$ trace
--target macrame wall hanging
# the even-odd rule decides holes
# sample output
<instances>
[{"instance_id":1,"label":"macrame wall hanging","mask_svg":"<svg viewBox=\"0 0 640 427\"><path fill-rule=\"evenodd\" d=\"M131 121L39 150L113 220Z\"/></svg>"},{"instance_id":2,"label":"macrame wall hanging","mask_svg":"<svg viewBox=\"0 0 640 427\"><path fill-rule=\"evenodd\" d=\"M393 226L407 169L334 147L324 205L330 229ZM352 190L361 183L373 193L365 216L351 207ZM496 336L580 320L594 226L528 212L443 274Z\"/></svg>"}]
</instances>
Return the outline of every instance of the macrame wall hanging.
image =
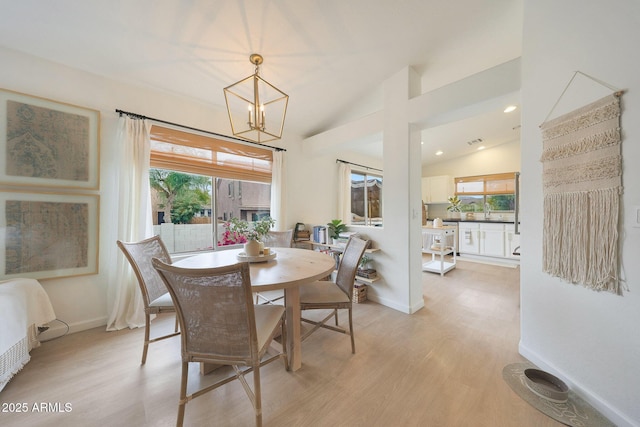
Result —
<instances>
[{"instance_id":1,"label":"macrame wall hanging","mask_svg":"<svg viewBox=\"0 0 640 427\"><path fill-rule=\"evenodd\" d=\"M620 99L622 92L581 72L585 76L616 91L614 93L555 119L547 121L558 101L541 126L543 145L542 161L543 165L544 220L543 243L543 272L575 284L581 284L590 289L620 294L618 249L619 239L618 232L620 197L622 190L622 170L620 116ZM560 97L565 93L578 71L574 75Z\"/></svg>"}]
</instances>

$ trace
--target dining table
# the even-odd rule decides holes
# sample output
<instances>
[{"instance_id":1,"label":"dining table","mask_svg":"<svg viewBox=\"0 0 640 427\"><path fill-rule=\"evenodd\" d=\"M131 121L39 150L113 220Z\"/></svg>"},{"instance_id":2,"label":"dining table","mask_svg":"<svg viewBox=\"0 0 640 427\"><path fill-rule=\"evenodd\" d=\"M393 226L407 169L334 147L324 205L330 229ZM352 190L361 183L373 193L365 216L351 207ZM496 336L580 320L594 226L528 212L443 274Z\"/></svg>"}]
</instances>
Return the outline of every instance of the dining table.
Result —
<instances>
[{"instance_id":1,"label":"dining table","mask_svg":"<svg viewBox=\"0 0 640 427\"><path fill-rule=\"evenodd\" d=\"M173 265L184 268L208 268L229 265L251 259L250 266L251 287L254 292L264 292L274 290L284 290L285 296L287 343L285 343L289 360L289 366L291 370L298 370L302 365L301 332L300 286L329 276L335 270L335 259L326 253L300 248L271 248L270 257L245 257L243 249L218 250L195 255L178 260Z\"/></svg>"}]
</instances>

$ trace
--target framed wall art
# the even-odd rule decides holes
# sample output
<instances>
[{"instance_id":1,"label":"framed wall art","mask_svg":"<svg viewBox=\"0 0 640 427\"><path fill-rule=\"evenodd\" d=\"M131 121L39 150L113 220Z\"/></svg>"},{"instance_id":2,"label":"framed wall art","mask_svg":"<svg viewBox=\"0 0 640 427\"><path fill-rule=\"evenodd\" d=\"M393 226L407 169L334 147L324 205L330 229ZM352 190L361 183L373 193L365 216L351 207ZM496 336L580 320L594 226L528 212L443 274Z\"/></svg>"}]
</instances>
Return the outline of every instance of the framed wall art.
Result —
<instances>
[{"instance_id":1,"label":"framed wall art","mask_svg":"<svg viewBox=\"0 0 640 427\"><path fill-rule=\"evenodd\" d=\"M99 111L84 108L7 90L0 88L0 184L39 187L75 188L93 190L99 188Z\"/></svg>"},{"instance_id":2,"label":"framed wall art","mask_svg":"<svg viewBox=\"0 0 640 427\"><path fill-rule=\"evenodd\" d=\"M42 279L94 274L98 273L98 240L99 196L86 194L40 193L6 191L0 193L0 274L0 280L22 277Z\"/></svg>"}]
</instances>

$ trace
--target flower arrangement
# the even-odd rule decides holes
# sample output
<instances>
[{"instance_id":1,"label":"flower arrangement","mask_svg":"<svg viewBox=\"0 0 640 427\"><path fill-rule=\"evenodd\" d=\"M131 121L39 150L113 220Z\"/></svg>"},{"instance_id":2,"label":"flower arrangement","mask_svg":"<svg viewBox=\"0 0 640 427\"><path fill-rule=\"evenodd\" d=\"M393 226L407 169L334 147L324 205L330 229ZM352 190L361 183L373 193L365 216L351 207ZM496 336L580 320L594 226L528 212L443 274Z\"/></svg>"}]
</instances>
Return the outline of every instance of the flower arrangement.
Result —
<instances>
[{"instance_id":1,"label":"flower arrangement","mask_svg":"<svg viewBox=\"0 0 640 427\"><path fill-rule=\"evenodd\" d=\"M452 212L461 212L461 206L460 208L461 201L456 195L448 197L448 202L451 204L447 207L447 211Z\"/></svg>"},{"instance_id":2,"label":"flower arrangement","mask_svg":"<svg viewBox=\"0 0 640 427\"><path fill-rule=\"evenodd\" d=\"M275 224L275 220L268 216L254 223L253 232L255 232L255 238L250 238L256 240L260 240L264 238Z\"/></svg>"},{"instance_id":3,"label":"flower arrangement","mask_svg":"<svg viewBox=\"0 0 640 427\"><path fill-rule=\"evenodd\" d=\"M226 229L222 235L222 239L219 243L221 246L246 243L252 240L261 240L269 231L276 221L270 217L267 217L255 222L252 227L250 223L244 220L237 218L233 218L223 224Z\"/></svg>"}]
</instances>

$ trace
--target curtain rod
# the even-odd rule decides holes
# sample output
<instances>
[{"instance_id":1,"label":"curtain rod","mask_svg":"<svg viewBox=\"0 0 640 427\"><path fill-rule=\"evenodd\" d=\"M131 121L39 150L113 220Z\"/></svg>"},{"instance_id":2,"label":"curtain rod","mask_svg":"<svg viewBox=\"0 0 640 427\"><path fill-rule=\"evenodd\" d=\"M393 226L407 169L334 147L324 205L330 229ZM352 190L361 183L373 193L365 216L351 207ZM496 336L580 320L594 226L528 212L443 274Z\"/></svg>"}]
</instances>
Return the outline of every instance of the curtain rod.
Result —
<instances>
[{"instance_id":1,"label":"curtain rod","mask_svg":"<svg viewBox=\"0 0 640 427\"><path fill-rule=\"evenodd\" d=\"M211 135L241 142L260 146L270 148L277 151L288 151L285 149L281 148L258 143L246 140L240 138L232 137L217 133L196 128L167 121L146 116L139 114L116 109L115 112L122 116L123 114L128 116L132 118L140 119L144 119L175 126L182 128L200 132Z\"/></svg>"},{"instance_id":2,"label":"curtain rod","mask_svg":"<svg viewBox=\"0 0 640 427\"><path fill-rule=\"evenodd\" d=\"M370 167L363 165L347 161L340 159L336 159L336 163L339 162L340 162L353 165L356 166L362 167L369 170L374 170L378 171L383 172L383 170L375 168Z\"/></svg>"}]
</instances>

